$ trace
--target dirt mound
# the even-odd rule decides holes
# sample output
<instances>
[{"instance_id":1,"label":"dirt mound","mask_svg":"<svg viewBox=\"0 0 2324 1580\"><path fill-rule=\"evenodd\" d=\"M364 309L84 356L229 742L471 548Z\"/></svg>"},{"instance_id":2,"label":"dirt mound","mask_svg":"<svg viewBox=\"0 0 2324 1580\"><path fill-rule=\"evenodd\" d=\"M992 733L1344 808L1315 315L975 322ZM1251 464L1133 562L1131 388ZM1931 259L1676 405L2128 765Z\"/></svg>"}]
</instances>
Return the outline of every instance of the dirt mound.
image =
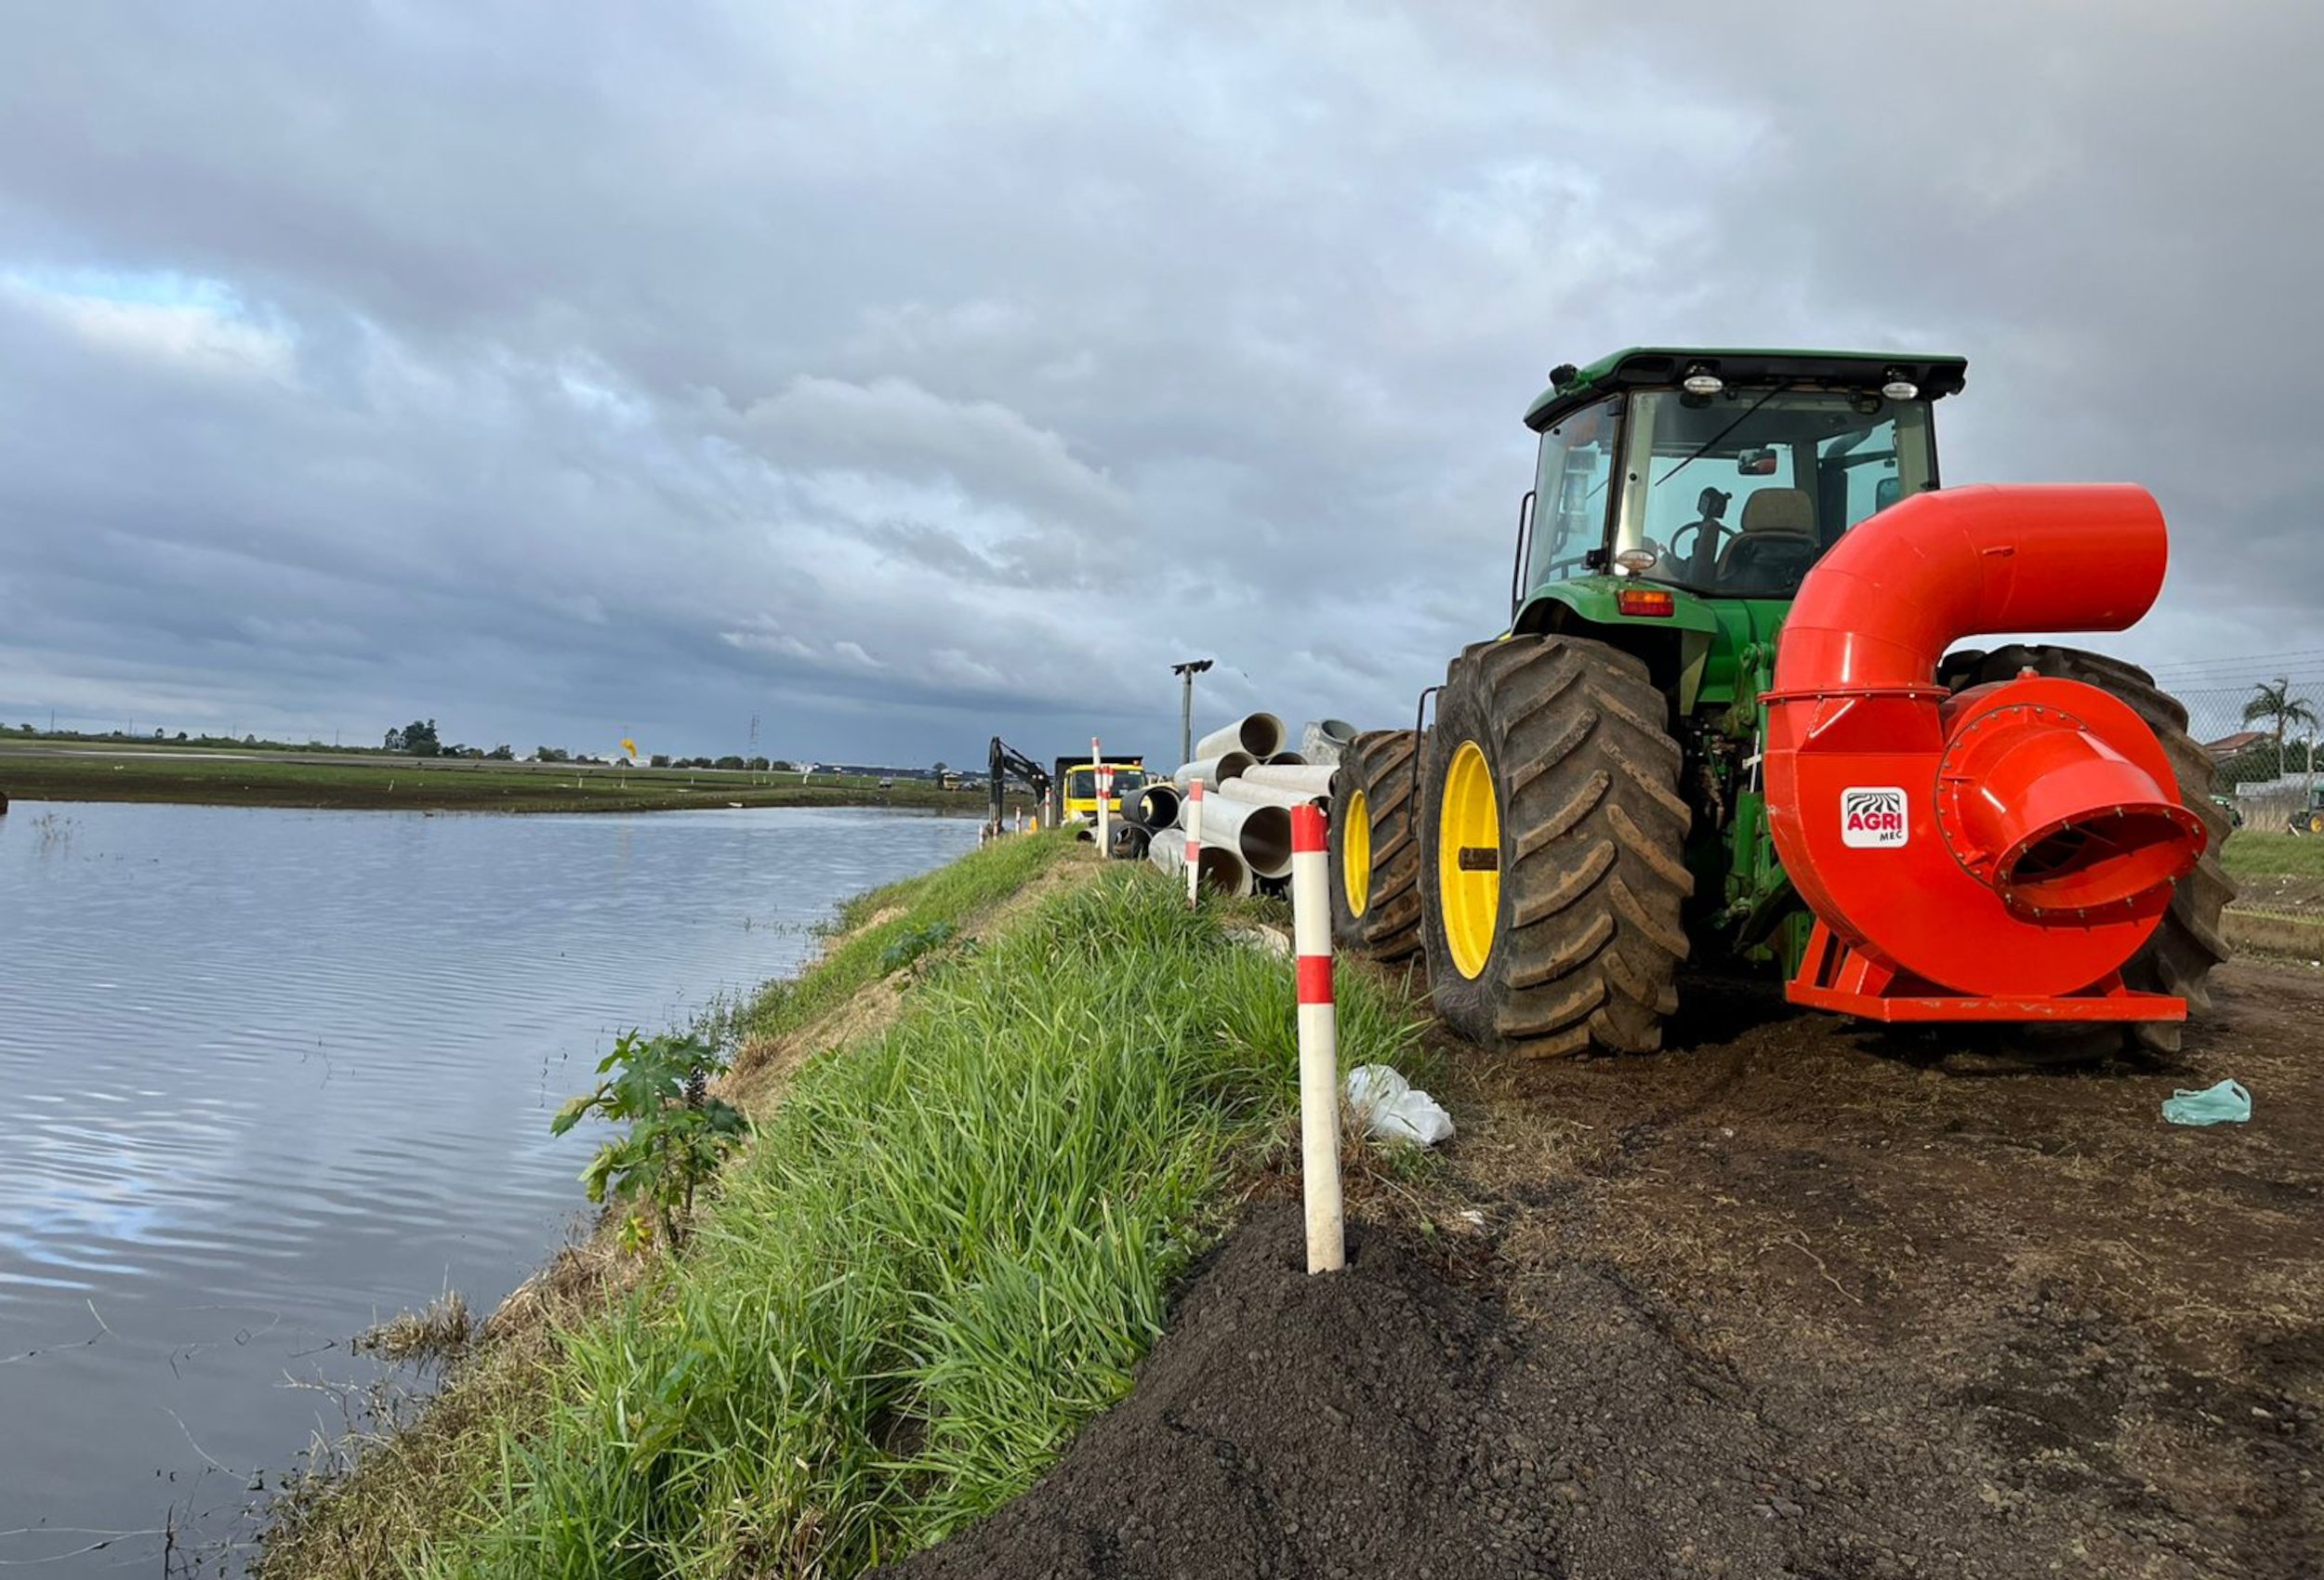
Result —
<instances>
[{"instance_id":1,"label":"dirt mound","mask_svg":"<svg viewBox=\"0 0 2324 1580\"><path fill-rule=\"evenodd\" d=\"M1344 1276L1306 1278L1295 1207L1261 1207L1191 1280L1131 1396L1089 1426L1048 1478L989 1521L891 1571L916 1580L1286 1576L1816 1576L1822 1580L1988 1580L2022 1576L2324 1580L2324 978L2233 966L2220 975L2220 1011L2173 1064L2000 1075L1957 1065L1984 1045L1961 1034L1891 1034L1793 1011L1770 991L1700 983L1664 1058L1648 1060L1504 1061L1454 1049L1446 1091L1463 1126L1436 1185L1369 1204L1380 1218L1427 1211L1430 1231L1355 1226ZM2160 1121L2161 1099L2233 1074L2261 1104L2250 1126L2185 1132Z\"/></svg>"},{"instance_id":2,"label":"dirt mound","mask_svg":"<svg viewBox=\"0 0 2324 1580\"><path fill-rule=\"evenodd\" d=\"M1195 1282L1128 1400L1089 1426L1044 1481L982 1526L887 1572L912 1580L989 1577L1474 1576L1653 1573L1700 1560L1699 1573L1780 1573L1800 1543L1778 1519L1798 1506L1769 1500L1771 1455L1763 1433L1721 1376L1704 1376L1670 1339L1628 1314L1621 1293L1598 1275L1573 1269L1566 1279L1575 1322L1557 1329L1521 1325L1472 1281L1456 1277L1417 1235L1354 1225L1344 1275L1306 1277L1297 1209L1271 1205L1238 1231Z\"/></svg>"}]
</instances>

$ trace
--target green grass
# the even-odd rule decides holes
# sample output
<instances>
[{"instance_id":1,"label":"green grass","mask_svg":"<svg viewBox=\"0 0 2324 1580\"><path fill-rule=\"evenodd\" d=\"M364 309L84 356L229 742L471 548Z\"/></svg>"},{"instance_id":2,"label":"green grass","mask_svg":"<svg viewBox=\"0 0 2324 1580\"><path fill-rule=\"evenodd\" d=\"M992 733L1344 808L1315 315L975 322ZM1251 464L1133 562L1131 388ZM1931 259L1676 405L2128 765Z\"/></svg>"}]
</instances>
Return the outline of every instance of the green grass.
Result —
<instances>
[{"instance_id":1,"label":"green grass","mask_svg":"<svg viewBox=\"0 0 2324 1580\"><path fill-rule=\"evenodd\" d=\"M944 951L921 962L903 1019L871 1044L811 1059L727 1176L687 1256L612 1310L559 1330L523 1408L509 1408L393 1554L398 1572L424 1576L703 1576L773 1573L851 1575L959 1528L1030 1485L1082 1421L1127 1390L1134 1364L1160 1332L1170 1285L1221 1222L1234 1180L1287 1145L1296 1096L1296 1015L1289 961L1223 939L1219 912L1189 915L1175 888L1142 865L1109 867L1044 901L974 952ZM866 981L870 955L1052 861L1048 840L1021 840L979 851L900 899L892 889L857 902L856 921L901 902L909 913L855 937L815 973ZM1409 1007L1358 973L1341 974L1342 1061L1390 1060L1427 1080ZM763 1007L791 1024L826 990L809 987ZM329 1571L269 1561L269 1576Z\"/></svg>"},{"instance_id":2,"label":"green grass","mask_svg":"<svg viewBox=\"0 0 2324 1580\"><path fill-rule=\"evenodd\" d=\"M700 807L888 805L982 815L988 805L984 794L941 790L929 783L905 780L882 792L877 779L821 774L803 783L796 773L511 763L479 759L272 760L263 757L205 757L169 747L104 748L109 755L66 755L0 742L0 793L18 800L131 801L362 810L506 811L635 811Z\"/></svg>"},{"instance_id":3,"label":"green grass","mask_svg":"<svg viewBox=\"0 0 2324 1580\"><path fill-rule=\"evenodd\" d=\"M2222 862L2230 874L2238 876L2324 876L2324 837L2248 829L2235 831L2222 849Z\"/></svg>"},{"instance_id":4,"label":"green grass","mask_svg":"<svg viewBox=\"0 0 2324 1580\"><path fill-rule=\"evenodd\" d=\"M864 893L846 902L824 931L838 941L810 973L766 984L755 998L711 1030L728 1045L789 1034L808 1025L875 979L891 970L891 951L932 928L957 928L973 914L1013 894L1076 848L1069 831L1049 831L1038 835L1003 839L945 867ZM894 913L885 923L868 925L883 912Z\"/></svg>"}]
</instances>

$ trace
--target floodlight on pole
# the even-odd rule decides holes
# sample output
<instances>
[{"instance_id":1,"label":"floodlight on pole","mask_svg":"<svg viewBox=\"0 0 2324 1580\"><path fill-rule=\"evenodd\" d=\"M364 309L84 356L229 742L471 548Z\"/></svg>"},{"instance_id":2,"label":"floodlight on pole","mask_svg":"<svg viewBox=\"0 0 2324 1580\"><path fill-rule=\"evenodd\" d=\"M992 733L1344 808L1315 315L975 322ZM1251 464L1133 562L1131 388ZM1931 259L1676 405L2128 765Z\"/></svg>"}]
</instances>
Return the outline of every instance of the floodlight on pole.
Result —
<instances>
[{"instance_id":1,"label":"floodlight on pole","mask_svg":"<svg viewBox=\"0 0 2324 1580\"><path fill-rule=\"evenodd\" d=\"M1182 678L1182 746L1178 760L1182 763L1192 759L1192 699L1195 676L1208 670L1213 666L1213 659L1173 664L1172 672Z\"/></svg>"}]
</instances>

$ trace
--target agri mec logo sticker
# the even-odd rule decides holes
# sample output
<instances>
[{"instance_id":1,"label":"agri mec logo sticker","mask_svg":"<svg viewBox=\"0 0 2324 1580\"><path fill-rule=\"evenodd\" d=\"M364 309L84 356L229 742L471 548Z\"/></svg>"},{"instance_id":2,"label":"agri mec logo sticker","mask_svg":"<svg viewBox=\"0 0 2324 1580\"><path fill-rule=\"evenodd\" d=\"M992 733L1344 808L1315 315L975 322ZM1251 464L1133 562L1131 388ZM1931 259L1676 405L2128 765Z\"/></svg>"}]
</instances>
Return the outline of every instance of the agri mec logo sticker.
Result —
<instances>
[{"instance_id":1,"label":"agri mec logo sticker","mask_svg":"<svg viewBox=\"0 0 2324 1580\"><path fill-rule=\"evenodd\" d=\"M1886 849L1905 846L1908 837L1908 798L1905 790L1899 787L1863 787L1843 789L1841 798L1843 846L1854 848Z\"/></svg>"}]
</instances>

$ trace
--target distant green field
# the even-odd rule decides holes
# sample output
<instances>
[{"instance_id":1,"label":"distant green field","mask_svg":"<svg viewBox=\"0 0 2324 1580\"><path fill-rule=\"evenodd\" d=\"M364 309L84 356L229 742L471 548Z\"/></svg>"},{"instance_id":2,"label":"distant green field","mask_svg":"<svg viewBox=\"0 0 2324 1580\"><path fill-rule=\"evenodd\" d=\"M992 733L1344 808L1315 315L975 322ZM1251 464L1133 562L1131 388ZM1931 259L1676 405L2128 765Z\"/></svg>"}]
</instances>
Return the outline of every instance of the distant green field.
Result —
<instances>
[{"instance_id":1,"label":"distant green field","mask_svg":"<svg viewBox=\"0 0 2324 1580\"><path fill-rule=\"evenodd\" d=\"M892 790L881 791L876 779L786 773L522 764L471 759L274 760L259 757L204 757L183 751L150 749L118 757L58 755L0 744L0 794L15 800L132 801L328 809L489 811L627 811L726 806L873 805L977 814L988 804L983 792L943 791L921 782L899 781Z\"/></svg>"},{"instance_id":2,"label":"distant green field","mask_svg":"<svg viewBox=\"0 0 2324 1580\"><path fill-rule=\"evenodd\" d=\"M2233 834L2222 849L2222 861L2230 874L2240 876L2281 875L2324 876L2324 836L2300 836L2245 828Z\"/></svg>"}]
</instances>

